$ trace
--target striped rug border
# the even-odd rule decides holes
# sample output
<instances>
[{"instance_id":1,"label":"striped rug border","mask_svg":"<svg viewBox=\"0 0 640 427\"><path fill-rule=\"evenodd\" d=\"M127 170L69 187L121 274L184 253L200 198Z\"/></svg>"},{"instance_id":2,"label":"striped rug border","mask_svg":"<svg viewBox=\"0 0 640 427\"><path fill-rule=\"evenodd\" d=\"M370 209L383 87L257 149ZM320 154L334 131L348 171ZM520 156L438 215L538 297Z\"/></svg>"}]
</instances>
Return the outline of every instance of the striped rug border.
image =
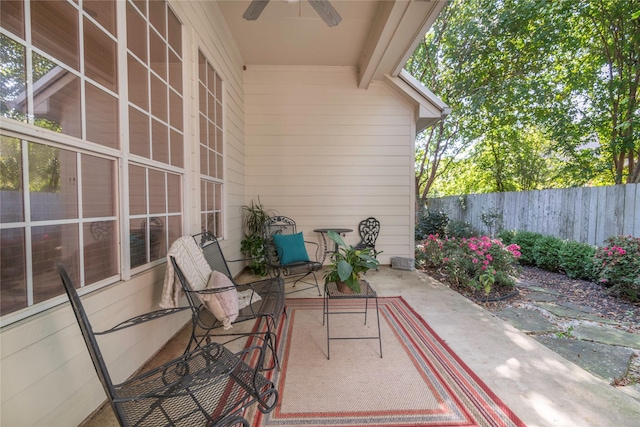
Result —
<instances>
[{"instance_id":1,"label":"striped rug border","mask_svg":"<svg viewBox=\"0 0 640 427\"><path fill-rule=\"evenodd\" d=\"M378 411L374 409L366 413L346 412L296 413L282 414L279 406L270 414L263 414L258 411L249 411L250 426L307 426L358 427L418 427L471 426L524 427L525 425L465 363L409 304L401 296L391 297L379 297L380 321L386 322L415 365L438 399L449 411ZM286 300L286 316L281 316L278 325L278 352L281 364L281 371L272 370L265 374L274 383L280 392L286 379L287 357L296 310L316 310L322 315L322 298L294 298ZM363 306L364 301L354 300L332 300L332 307L351 309ZM254 331L263 331L265 326L263 321ZM251 339L246 345L252 345Z\"/></svg>"}]
</instances>

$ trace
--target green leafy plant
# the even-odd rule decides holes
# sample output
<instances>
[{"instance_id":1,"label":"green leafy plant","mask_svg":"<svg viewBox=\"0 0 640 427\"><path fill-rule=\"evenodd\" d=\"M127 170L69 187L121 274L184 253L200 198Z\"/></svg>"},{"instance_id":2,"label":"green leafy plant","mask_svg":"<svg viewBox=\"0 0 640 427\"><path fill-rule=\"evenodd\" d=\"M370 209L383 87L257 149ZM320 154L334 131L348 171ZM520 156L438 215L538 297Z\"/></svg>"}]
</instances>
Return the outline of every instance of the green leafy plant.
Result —
<instances>
[{"instance_id":1,"label":"green leafy plant","mask_svg":"<svg viewBox=\"0 0 640 427\"><path fill-rule=\"evenodd\" d=\"M640 238L634 237L630 236L615 236L611 237L606 240L606 245L597 249L593 259L595 274L598 282L609 288L609 292L614 293L633 302L640 300Z\"/></svg>"},{"instance_id":2,"label":"green leafy plant","mask_svg":"<svg viewBox=\"0 0 640 427\"><path fill-rule=\"evenodd\" d=\"M532 248L535 265L540 268L549 271L555 272L560 271L561 267L560 257L560 253L564 245L564 241L562 239L552 236L541 235L537 238Z\"/></svg>"},{"instance_id":3,"label":"green leafy plant","mask_svg":"<svg viewBox=\"0 0 640 427\"><path fill-rule=\"evenodd\" d=\"M593 258L597 249L589 244L572 241L566 241L560 250L559 255L560 263L560 267L568 277L586 280L594 280L594 269Z\"/></svg>"},{"instance_id":4,"label":"green leafy plant","mask_svg":"<svg viewBox=\"0 0 640 427\"><path fill-rule=\"evenodd\" d=\"M518 245L520 248L521 256L519 262L523 265L536 266L536 261L533 249L538 239L543 236L541 234L527 231L516 231L513 237L512 243Z\"/></svg>"},{"instance_id":5,"label":"green leafy plant","mask_svg":"<svg viewBox=\"0 0 640 427\"><path fill-rule=\"evenodd\" d=\"M332 254L330 263L325 274L325 284L332 282L344 282L354 293L360 293L360 277L362 273L379 266L379 261L373 257L374 253L373 249L368 247L359 249L345 243L341 236L333 231L329 231L326 235L338 245L338 251Z\"/></svg>"},{"instance_id":6,"label":"green leafy plant","mask_svg":"<svg viewBox=\"0 0 640 427\"><path fill-rule=\"evenodd\" d=\"M493 237L495 231L499 231L502 227L503 217L502 213L496 208L494 208L488 211L482 211L480 218L483 224L488 228L490 237Z\"/></svg>"},{"instance_id":7,"label":"green leafy plant","mask_svg":"<svg viewBox=\"0 0 640 427\"><path fill-rule=\"evenodd\" d=\"M266 220L272 216L274 212L265 208L258 199L257 203L252 201L250 205L242 206L242 221L245 232L245 236L241 243L241 252L250 259L249 269L256 275L263 276L267 275L266 251L264 243L263 230L263 226Z\"/></svg>"},{"instance_id":8,"label":"green leafy plant","mask_svg":"<svg viewBox=\"0 0 640 427\"><path fill-rule=\"evenodd\" d=\"M470 223L464 221L454 220L449 223L446 228L446 234L448 237L465 238L470 238L476 236L477 234Z\"/></svg>"},{"instance_id":9,"label":"green leafy plant","mask_svg":"<svg viewBox=\"0 0 640 427\"><path fill-rule=\"evenodd\" d=\"M556 337L559 338L568 338L566 339L575 338L573 332L574 326L572 325L568 327L567 331L564 331L556 332Z\"/></svg>"},{"instance_id":10,"label":"green leafy plant","mask_svg":"<svg viewBox=\"0 0 640 427\"><path fill-rule=\"evenodd\" d=\"M447 232L447 225L449 224L450 220L447 214L442 211L430 211L425 207L420 211L415 229L415 236L416 240L426 239L430 235L434 235L445 236Z\"/></svg>"}]
</instances>

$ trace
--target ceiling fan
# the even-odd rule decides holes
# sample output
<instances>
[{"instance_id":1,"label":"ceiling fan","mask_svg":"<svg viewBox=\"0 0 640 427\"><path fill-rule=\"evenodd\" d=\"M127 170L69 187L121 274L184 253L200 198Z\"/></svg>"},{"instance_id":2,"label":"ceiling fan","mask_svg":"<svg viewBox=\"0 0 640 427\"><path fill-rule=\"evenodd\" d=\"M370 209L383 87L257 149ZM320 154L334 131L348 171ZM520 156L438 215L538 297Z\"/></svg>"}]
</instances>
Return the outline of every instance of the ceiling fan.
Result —
<instances>
[{"instance_id":1,"label":"ceiling fan","mask_svg":"<svg viewBox=\"0 0 640 427\"><path fill-rule=\"evenodd\" d=\"M326 24L330 27L338 25L342 19L334 7L330 4L328 0L308 0L311 5ZM260 15L270 0L253 0L243 15L243 18L247 20L256 20Z\"/></svg>"}]
</instances>

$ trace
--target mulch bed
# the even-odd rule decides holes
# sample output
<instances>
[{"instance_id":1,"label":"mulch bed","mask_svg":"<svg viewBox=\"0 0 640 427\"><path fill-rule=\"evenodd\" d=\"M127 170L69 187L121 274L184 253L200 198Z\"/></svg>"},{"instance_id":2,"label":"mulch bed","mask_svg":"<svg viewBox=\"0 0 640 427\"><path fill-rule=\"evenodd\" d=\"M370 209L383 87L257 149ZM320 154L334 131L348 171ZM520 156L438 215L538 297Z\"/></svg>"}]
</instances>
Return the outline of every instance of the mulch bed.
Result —
<instances>
[{"instance_id":1,"label":"mulch bed","mask_svg":"<svg viewBox=\"0 0 640 427\"><path fill-rule=\"evenodd\" d=\"M624 328L640 332L640 303L632 303L608 293L606 288L596 283L582 280L572 279L564 274L550 272L532 267L520 267L520 272L517 278L518 283L525 282L529 285L556 291L562 294L562 300L585 308L593 314L608 319L627 324L628 328ZM437 269L425 269L424 272L439 281L446 284L466 297L475 301L490 310L496 310L505 306L527 301L528 290L523 286L517 286L518 292L513 296L511 290L502 290L492 291L488 297L482 291L472 292L466 289L460 289L453 284L449 283L448 278Z\"/></svg>"}]
</instances>

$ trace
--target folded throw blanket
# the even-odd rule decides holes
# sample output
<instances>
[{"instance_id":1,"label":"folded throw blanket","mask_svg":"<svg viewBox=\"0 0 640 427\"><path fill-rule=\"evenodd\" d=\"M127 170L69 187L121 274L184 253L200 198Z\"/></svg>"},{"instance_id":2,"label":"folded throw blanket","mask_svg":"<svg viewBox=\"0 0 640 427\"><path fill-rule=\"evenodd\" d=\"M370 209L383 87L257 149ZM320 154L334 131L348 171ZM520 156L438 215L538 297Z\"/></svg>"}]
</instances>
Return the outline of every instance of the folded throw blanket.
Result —
<instances>
[{"instance_id":1,"label":"folded throw blanket","mask_svg":"<svg viewBox=\"0 0 640 427\"><path fill-rule=\"evenodd\" d=\"M171 246L167 254L167 265L165 274L163 291L160 306L162 308L171 308L178 307L180 303L179 301L182 294L181 284L175 276L175 271L172 263L170 262L169 257L173 256L185 277L194 290L198 290L205 289L211 273L211 269L205 258L200 247L191 236L182 236L175 241Z\"/></svg>"}]
</instances>

